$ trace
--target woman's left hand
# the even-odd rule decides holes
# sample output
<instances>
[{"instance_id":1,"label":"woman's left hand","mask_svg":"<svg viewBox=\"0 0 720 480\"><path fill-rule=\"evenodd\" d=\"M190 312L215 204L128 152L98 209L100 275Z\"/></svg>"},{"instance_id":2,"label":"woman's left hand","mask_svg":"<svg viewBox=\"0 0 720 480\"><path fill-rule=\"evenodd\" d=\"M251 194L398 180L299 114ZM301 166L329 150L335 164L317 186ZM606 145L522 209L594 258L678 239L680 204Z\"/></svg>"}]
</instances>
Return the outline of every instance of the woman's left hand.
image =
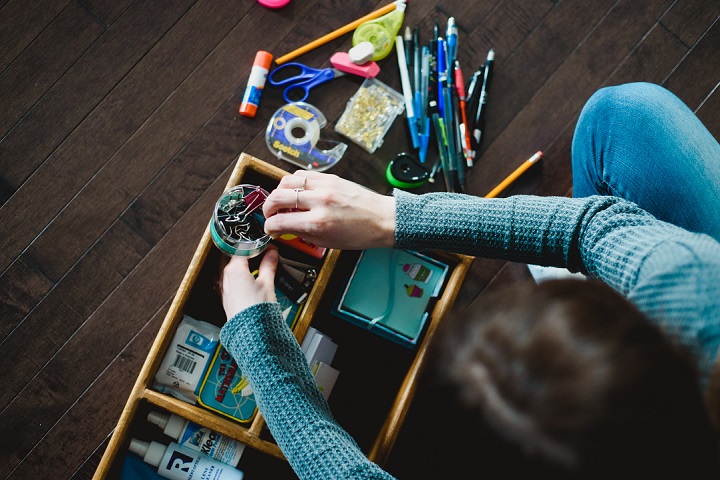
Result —
<instances>
[{"instance_id":1,"label":"woman's left hand","mask_svg":"<svg viewBox=\"0 0 720 480\"><path fill-rule=\"evenodd\" d=\"M229 320L242 310L260 303L276 301L274 282L279 256L276 249L268 249L265 253L260 264L257 277L254 277L250 271L247 257L233 256L222 269L218 286L226 316Z\"/></svg>"}]
</instances>

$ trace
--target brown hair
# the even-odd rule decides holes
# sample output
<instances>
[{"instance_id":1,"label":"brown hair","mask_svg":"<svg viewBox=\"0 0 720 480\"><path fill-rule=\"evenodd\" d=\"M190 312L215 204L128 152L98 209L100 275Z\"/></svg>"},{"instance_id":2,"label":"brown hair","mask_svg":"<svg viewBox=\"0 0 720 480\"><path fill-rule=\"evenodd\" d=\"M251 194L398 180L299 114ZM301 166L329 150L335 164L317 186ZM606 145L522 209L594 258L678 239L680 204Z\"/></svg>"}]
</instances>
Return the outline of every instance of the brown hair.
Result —
<instances>
[{"instance_id":1,"label":"brown hair","mask_svg":"<svg viewBox=\"0 0 720 480\"><path fill-rule=\"evenodd\" d=\"M611 475L637 473L647 478L652 471L661 474L717 471L717 453L715 439L704 406L694 370L690 359L640 313L632 304L604 284L590 280L556 280L517 286L490 294L441 326L431 348L431 392L445 398L430 403L452 405L447 417L457 428L473 430L463 436L471 442L457 449L482 473L494 461L506 462L498 467L505 477L510 471L521 472L523 463L534 476L543 469L556 477L599 478ZM515 450L514 454L496 454L472 438L487 436L487 431L493 431L506 450ZM455 466L463 472L462 462L443 460L444 471Z\"/></svg>"}]
</instances>

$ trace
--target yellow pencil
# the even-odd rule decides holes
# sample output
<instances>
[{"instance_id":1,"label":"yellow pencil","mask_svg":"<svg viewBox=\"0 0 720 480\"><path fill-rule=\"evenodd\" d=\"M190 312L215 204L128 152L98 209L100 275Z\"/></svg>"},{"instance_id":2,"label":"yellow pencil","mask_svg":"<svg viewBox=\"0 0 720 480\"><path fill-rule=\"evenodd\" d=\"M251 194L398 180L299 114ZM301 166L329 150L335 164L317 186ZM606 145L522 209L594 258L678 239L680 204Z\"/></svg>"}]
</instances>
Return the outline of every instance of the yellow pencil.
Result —
<instances>
[{"instance_id":1,"label":"yellow pencil","mask_svg":"<svg viewBox=\"0 0 720 480\"><path fill-rule=\"evenodd\" d=\"M404 3L404 0L398 0L375 11L328 34L301 47L287 54L276 59L276 64L279 65L303 54L355 29L363 23L370 20L377 18L394 10L399 2Z\"/></svg>"},{"instance_id":2,"label":"yellow pencil","mask_svg":"<svg viewBox=\"0 0 720 480\"><path fill-rule=\"evenodd\" d=\"M484 198L494 198L534 164L540 160L542 156L542 152L538 151L507 177L490 192Z\"/></svg>"}]
</instances>

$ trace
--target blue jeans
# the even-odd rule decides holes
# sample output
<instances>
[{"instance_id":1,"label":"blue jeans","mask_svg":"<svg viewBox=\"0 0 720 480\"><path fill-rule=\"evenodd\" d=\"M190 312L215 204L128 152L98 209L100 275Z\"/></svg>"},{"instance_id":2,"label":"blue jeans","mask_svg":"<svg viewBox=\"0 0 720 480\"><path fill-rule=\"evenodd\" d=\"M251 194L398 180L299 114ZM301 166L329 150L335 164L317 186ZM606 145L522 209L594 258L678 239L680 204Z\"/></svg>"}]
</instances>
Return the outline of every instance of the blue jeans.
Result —
<instances>
[{"instance_id":1,"label":"blue jeans","mask_svg":"<svg viewBox=\"0 0 720 480\"><path fill-rule=\"evenodd\" d=\"M572 145L573 196L608 195L621 197L636 204L657 218L695 232L705 233L720 241L720 145L689 108L676 96L662 87L647 83L631 83L598 90L585 105L578 120Z\"/></svg>"}]
</instances>

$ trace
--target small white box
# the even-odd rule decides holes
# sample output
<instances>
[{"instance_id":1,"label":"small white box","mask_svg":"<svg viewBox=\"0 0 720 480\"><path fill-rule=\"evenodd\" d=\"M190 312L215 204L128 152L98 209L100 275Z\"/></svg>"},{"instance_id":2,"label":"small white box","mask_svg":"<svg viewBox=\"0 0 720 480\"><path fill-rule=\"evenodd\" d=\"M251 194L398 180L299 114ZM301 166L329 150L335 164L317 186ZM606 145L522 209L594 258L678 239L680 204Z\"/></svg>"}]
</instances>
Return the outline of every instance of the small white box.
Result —
<instances>
[{"instance_id":1,"label":"small white box","mask_svg":"<svg viewBox=\"0 0 720 480\"><path fill-rule=\"evenodd\" d=\"M329 336L325 335L310 327L314 332L312 338L305 337L302 345L305 345L307 339L307 347L304 351L308 362L308 366L313 369L315 364L321 362L329 365L331 364L338 347L338 345L333 342ZM311 333L310 328L307 334Z\"/></svg>"},{"instance_id":2,"label":"small white box","mask_svg":"<svg viewBox=\"0 0 720 480\"><path fill-rule=\"evenodd\" d=\"M340 372L339 371L328 365L322 362L318 362L313 369L313 374L319 389L326 400L328 399Z\"/></svg>"}]
</instances>

